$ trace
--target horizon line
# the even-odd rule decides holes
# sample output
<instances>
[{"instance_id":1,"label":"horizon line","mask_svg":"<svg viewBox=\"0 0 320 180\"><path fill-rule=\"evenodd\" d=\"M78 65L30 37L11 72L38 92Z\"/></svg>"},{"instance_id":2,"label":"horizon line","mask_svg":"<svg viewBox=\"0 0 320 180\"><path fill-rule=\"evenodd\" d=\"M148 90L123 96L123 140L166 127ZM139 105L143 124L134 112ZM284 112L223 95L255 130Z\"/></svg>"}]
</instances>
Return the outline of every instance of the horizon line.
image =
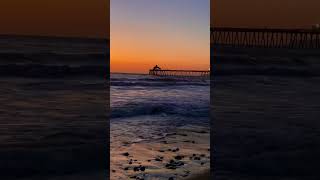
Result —
<instances>
[{"instance_id":1,"label":"horizon line","mask_svg":"<svg viewBox=\"0 0 320 180\"><path fill-rule=\"evenodd\" d=\"M42 35L26 34L15 34L11 33L13 34L0 34L0 37L31 37L46 38L69 39L82 39L99 40L105 40L110 41L110 37L98 37L82 36L71 36L55 35Z\"/></svg>"},{"instance_id":2,"label":"horizon line","mask_svg":"<svg viewBox=\"0 0 320 180\"><path fill-rule=\"evenodd\" d=\"M128 74L141 75L148 75L148 73L141 73L127 72L110 72L110 74Z\"/></svg>"}]
</instances>

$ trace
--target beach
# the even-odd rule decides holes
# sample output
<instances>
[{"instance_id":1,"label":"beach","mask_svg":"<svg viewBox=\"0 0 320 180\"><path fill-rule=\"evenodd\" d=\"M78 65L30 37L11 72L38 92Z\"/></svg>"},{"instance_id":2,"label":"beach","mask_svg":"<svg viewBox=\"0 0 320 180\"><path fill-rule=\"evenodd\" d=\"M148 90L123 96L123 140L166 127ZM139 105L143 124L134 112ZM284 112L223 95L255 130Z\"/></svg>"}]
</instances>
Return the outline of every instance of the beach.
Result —
<instances>
[{"instance_id":1,"label":"beach","mask_svg":"<svg viewBox=\"0 0 320 180\"><path fill-rule=\"evenodd\" d=\"M167 179L187 179L194 176L208 171L210 167L210 143L209 110L209 82L206 80L172 79L160 78L147 75L121 74L111 74L111 120L110 124L111 148L111 169L110 171L112 180L121 179L137 179L158 180Z\"/></svg>"}]
</instances>

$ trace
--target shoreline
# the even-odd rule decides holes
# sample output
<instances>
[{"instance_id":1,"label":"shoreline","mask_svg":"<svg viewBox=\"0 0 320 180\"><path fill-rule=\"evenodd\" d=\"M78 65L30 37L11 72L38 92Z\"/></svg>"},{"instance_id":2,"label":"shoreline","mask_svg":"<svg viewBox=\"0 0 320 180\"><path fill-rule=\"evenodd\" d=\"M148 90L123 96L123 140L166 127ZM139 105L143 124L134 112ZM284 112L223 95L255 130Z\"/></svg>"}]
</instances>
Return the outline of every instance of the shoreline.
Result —
<instances>
[{"instance_id":1,"label":"shoreline","mask_svg":"<svg viewBox=\"0 0 320 180\"><path fill-rule=\"evenodd\" d=\"M208 171L204 171L206 172L200 173L198 174L186 179L187 180L210 180L210 172Z\"/></svg>"},{"instance_id":2,"label":"shoreline","mask_svg":"<svg viewBox=\"0 0 320 180\"><path fill-rule=\"evenodd\" d=\"M111 149L111 165L110 180L120 180L130 178L151 178L166 179L170 178L179 179L187 179L185 180L196 178L208 177L208 174L210 166L210 144L209 146L210 138L209 129L204 127L187 126L189 127L183 127L177 128L176 132L173 132L163 138L152 141L143 141L130 143L126 142L121 142L116 145L114 143ZM198 174L199 171L205 173Z\"/></svg>"}]
</instances>

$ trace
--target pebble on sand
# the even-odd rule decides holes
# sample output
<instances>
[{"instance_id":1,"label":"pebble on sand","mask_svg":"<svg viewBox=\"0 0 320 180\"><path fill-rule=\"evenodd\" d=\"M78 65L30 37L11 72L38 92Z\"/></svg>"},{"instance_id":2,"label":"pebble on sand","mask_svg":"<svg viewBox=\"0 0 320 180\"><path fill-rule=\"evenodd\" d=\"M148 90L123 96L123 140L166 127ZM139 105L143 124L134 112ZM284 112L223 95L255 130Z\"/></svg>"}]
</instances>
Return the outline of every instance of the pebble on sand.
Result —
<instances>
[{"instance_id":1,"label":"pebble on sand","mask_svg":"<svg viewBox=\"0 0 320 180\"><path fill-rule=\"evenodd\" d=\"M127 152L125 153L124 153L121 155L127 156L131 155Z\"/></svg>"}]
</instances>

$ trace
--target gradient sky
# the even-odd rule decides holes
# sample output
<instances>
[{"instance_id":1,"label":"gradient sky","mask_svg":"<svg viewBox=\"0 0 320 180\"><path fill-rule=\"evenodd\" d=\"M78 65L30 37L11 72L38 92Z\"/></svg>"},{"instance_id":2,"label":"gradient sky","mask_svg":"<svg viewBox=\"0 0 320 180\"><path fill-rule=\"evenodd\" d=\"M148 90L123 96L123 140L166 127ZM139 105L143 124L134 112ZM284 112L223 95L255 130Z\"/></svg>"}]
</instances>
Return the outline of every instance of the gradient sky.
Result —
<instances>
[{"instance_id":1,"label":"gradient sky","mask_svg":"<svg viewBox=\"0 0 320 180\"><path fill-rule=\"evenodd\" d=\"M0 34L38 35L53 36L93 37L106 38L109 34L109 0L0 0Z\"/></svg>"},{"instance_id":2,"label":"gradient sky","mask_svg":"<svg viewBox=\"0 0 320 180\"><path fill-rule=\"evenodd\" d=\"M310 28L314 24L320 24L320 9L319 11L320 4L320 0L211 0L211 24L218 26L245 27L262 27L293 28Z\"/></svg>"},{"instance_id":3,"label":"gradient sky","mask_svg":"<svg viewBox=\"0 0 320 180\"><path fill-rule=\"evenodd\" d=\"M0 34L44 35L63 36L103 37L108 36L109 32L109 0L0 0ZM212 15L211 23L217 26L237 26L262 27L266 26L279 27L309 27L313 24L320 23L320 0L211 0ZM206 4L208 1L201 0L192 2L188 0L181 2L162 0L148 0L151 1L139 6L141 0L112 0L116 7L121 11L114 14L122 14L122 7L126 8L123 4L128 3L127 8L132 9L135 8L142 9L150 4L150 7L159 4L160 7L164 7L166 3L170 5L171 9L175 7L175 4L191 4L201 9L202 4ZM205 12L194 10L201 13L193 18ZM192 11L189 15L197 14Z\"/></svg>"},{"instance_id":4,"label":"gradient sky","mask_svg":"<svg viewBox=\"0 0 320 180\"><path fill-rule=\"evenodd\" d=\"M210 17L210 0L111 0L111 30L110 34L111 40L111 72L145 73L156 64L163 68L178 69L197 69L208 70L210 62L210 37L209 33Z\"/></svg>"}]
</instances>

